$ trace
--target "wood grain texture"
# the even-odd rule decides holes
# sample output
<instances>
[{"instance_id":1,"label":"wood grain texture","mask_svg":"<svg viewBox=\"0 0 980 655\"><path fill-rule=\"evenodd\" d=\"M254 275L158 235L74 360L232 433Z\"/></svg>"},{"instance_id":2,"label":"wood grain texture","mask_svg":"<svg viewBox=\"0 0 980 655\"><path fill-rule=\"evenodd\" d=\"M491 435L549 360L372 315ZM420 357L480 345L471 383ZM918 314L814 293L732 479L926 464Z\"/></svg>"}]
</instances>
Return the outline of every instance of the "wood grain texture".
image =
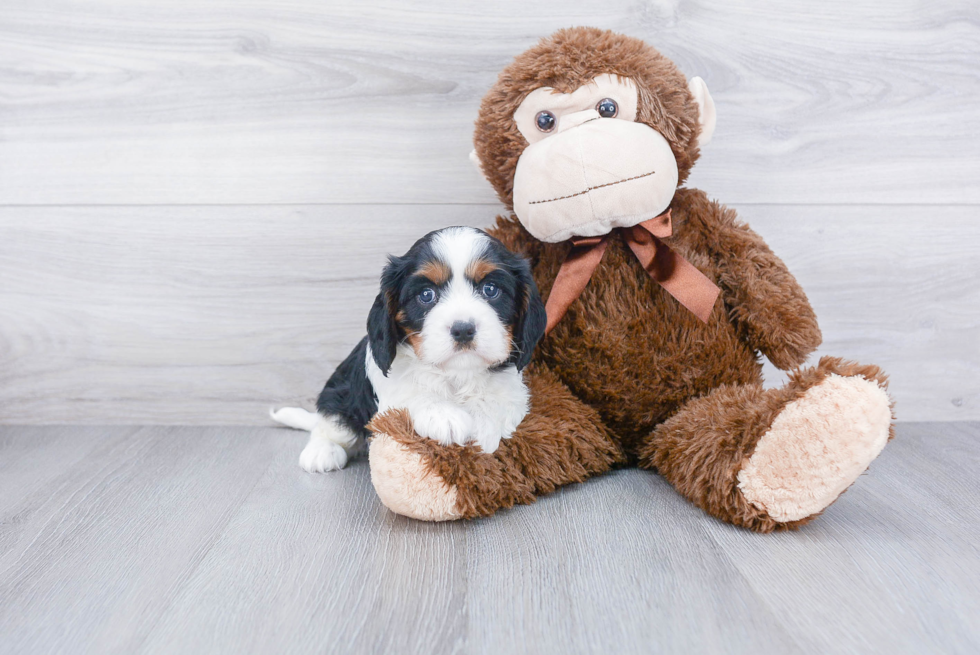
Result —
<instances>
[{"instance_id":1,"label":"wood grain texture","mask_svg":"<svg viewBox=\"0 0 980 655\"><path fill-rule=\"evenodd\" d=\"M556 496L508 513L505 519L474 522L470 535L469 589L483 591L469 594L471 653L617 653L640 652L689 653L802 653L799 637L784 628L761 597L750 588L706 530L706 517L672 490L662 478L636 471L621 471L566 489Z\"/></svg>"},{"instance_id":2,"label":"wood grain texture","mask_svg":"<svg viewBox=\"0 0 980 655\"><path fill-rule=\"evenodd\" d=\"M977 542L980 537L980 485L975 474L980 463L978 423L903 425L868 474L863 475L847 493L809 528L792 535L777 535L760 545L729 526L714 522L706 529L791 634L809 634L813 652L942 653L973 653L980 649L980 633L973 627L980 610L980 567L976 567ZM805 602L812 611L800 611Z\"/></svg>"},{"instance_id":3,"label":"wood grain texture","mask_svg":"<svg viewBox=\"0 0 980 655\"><path fill-rule=\"evenodd\" d=\"M61 452L47 452L47 458L58 468L58 476L49 476L47 463L31 466L24 460L14 466L24 473L51 477L26 496L3 497L0 565L0 651L12 653L77 652L134 652L193 570L266 469L274 453L267 431L163 428L147 429L75 429L83 443L96 439L99 445L78 461L67 438Z\"/></svg>"},{"instance_id":4,"label":"wood grain texture","mask_svg":"<svg viewBox=\"0 0 980 655\"><path fill-rule=\"evenodd\" d=\"M741 207L739 216L760 232L801 283L818 315L825 341L808 360L813 365L824 354L880 365L890 377L890 390L899 420L974 420L980 418L980 281L980 225L978 208L913 206L900 207ZM782 384L786 375L767 363L764 372L769 387Z\"/></svg>"},{"instance_id":5,"label":"wood grain texture","mask_svg":"<svg viewBox=\"0 0 980 655\"><path fill-rule=\"evenodd\" d=\"M905 424L869 472L818 520L796 533L757 535L716 522L679 497L661 478L647 471L625 470L561 490L537 503L472 522L427 525L385 511L373 492L364 460L337 474L308 475L295 464L304 434L273 428L196 428L0 427L0 485L10 476L40 481L26 493L0 496L0 653L208 652L212 653L405 652L462 653L802 653L972 653L980 649L980 566L977 561L980 423Z\"/></svg>"},{"instance_id":6,"label":"wood grain texture","mask_svg":"<svg viewBox=\"0 0 980 655\"><path fill-rule=\"evenodd\" d=\"M496 206L354 206L0 208L0 423L66 423L263 424L269 405L284 403L311 403L334 367L360 339L386 252L401 253L425 231L449 224L485 225L492 220ZM980 419L980 227L975 208L740 206L740 215L768 240L805 287L821 320L826 342L818 352L880 364L890 373L899 419ZM769 382L778 385L782 374L769 367Z\"/></svg>"},{"instance_id":7,"label":"wood grain texture","mask_svg":"<svg viewBox=\"0 0 980 655\"><path fill-rule=\"evenodd\" d=\"M186 424L267 423L267 409L277 401L315 398L329 373L361 338L387 252L404 252L422 233L449 224L483 223L493 211L471 207L320 206L316 207L0 208L0 333L0 422L52 423L167 423Z\"/></svg>"},{"instance_id":8,"label":"wood grain texture","mask_svg":"<svg viewBox=\"0 0 980 655\"><path fill-rule=\"evenodd\" d=\"M675 60L686 74L703 76L717 101L719 127L691 181L734 203L980 203L980 6L972 0L790 3L656 0L569 1L557 7L515 0L463 4L442 0L411 4L382 0L353 3L286 0L279 2L137 2L9 0L0 15L0 204L337 203L492 203L492 192L467 162L477 105L501 68L517 54L558 27L587 23L644 38Z\"/></svg>"},{"instance_id":9,"label":"wood grain texture","mask_svg":"<svg viewBox=\"0 0 980 655\"><path fill-rule=\"evenodd\" d=\"M0 423L257 424L273 402L311 402L325 378L359 336L385 252L400 251L427 230L455 223L486 225L500 205L467 160L478 102L504 64L540 37L569 24L595 24L646 39L674 58L685 73L705 77L719 107L719 127L691 182L737 208L773 245L803 282L820 315L827 342L819 352L879 363L891 373L900 419L980 419L980 315L977 210L980 187L980 6L970 0L792 3L651 0L535 5L514 0L466 5L440 0L413 6L387 0L351 3L286 0L282 2L87 2L11 0L0 17ZM784 376L768 367L770 385Z\"/></svg>"},{"instance_id":10,"label":"wood grain texture","mask_svg":"<svg viewBox=\"0 0 980 655\"><path fill-rule=\"evenodd\" d=\"M465 633L467 577L467 526L463 523L423 523L388 513L373 491L366 462L362 460L338 475L309 475L300 470L296 461L306 434L276 429L283 447L264 478L252 493L144 644L145 653L217 652L296 653L324 652L419 653L452 652L451 646Z\"/></svg>"}]
</instances>

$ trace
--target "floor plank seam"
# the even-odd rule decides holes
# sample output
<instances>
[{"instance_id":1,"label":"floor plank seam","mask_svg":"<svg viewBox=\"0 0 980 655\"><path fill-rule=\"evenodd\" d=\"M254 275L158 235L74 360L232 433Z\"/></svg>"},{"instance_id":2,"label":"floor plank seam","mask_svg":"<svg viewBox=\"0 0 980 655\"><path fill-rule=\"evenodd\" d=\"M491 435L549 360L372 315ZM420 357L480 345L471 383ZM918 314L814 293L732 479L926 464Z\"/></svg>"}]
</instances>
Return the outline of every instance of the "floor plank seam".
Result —
<instances>
[{"instance_id":1,"label":"floor plank seam","mask_svg":"<svg viewBox=\"0 0 980 655\"><path fill-rule=\"evenodd\" d=\"M706 527L704 531L714 544L731 568L751 591L753 597L768 610L770 616L783 630L787 638L799 648L801 653L805 654L815 652L799 639L800 635L779 616L774 605L737 563L728 550L720 541L710 528ZM709 517L704 517L704 521L715 521L717 529L734 529ZM751 537L762 539L772 538L772 534L761 534L753 533Z\"/></svg>"}]
</instances>

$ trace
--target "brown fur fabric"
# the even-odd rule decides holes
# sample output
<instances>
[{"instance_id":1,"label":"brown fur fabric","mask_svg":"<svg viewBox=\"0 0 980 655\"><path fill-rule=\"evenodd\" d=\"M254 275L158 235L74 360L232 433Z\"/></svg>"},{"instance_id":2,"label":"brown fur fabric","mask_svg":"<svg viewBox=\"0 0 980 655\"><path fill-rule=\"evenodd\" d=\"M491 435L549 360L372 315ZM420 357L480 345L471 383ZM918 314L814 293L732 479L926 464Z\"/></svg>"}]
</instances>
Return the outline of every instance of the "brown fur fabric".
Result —
<instances>
[{"instance_id":1,"label":"brown fur fabric","mask_svg":"<svg viewBox=\"0 0 980 655\"><path fill-rule=\"evenodd\" d=\"M717 518L761 532L798 527L814 517L780 523L744 498L736 477L782 410L829 375L860 376L884 386L886 377L876 368L824 357L816 368L795 371L783 389L762 389L760 354L785 371L801 365L821 341L821 332L804 292L782 262L756 233L737 219L734 211L708 199L700 190L679 188L672 202L673 235L664 241L714 281L723 291L705 325L655 283L620 239L612 238L586 289L540 346L526 375L532 394L531 411L512 438L491 455L470 447L443 447L414 435L406 415L389 414L375 419L371 429L387 433L431 462L432 471L457 488L460 514L479 517L516 503L527 503L565 483L582 481L614 466L633 463L660 471L687 499ZM511 209L514 173L519 157L528 145L514 123L513 113L529 92L544 85L568 93L602 73L631 77L639 89L638 119L666 137L678 162L682 186L697 158L698 109L684 77L672 63L640 40L590 28L563 29L521 55L504 71L482 102L474 143L484 171L503 202ZM489 232L509 248L530 258L536 283L545 299L570 247L568 243L550 244L535 240L514 217L499 217Z\"/></svg>"},{"instance_id":2,"label":"brown fur fabric","mask_svg":"<svg viewBox=\"0 0 980 655\"><path fill-rule=\"evenodd\" d=\"M693 400L671 418L658 426L640 450L640 466L658 470L683 495L705 511L728 522L762 532L769 532L778 529L794 529L812 520L816 514L800 521L784 523L776 522L763 511L749 504L737 488L736 475L753 452L757 442L766 433L781 410L831 374L862 377L884 386L888 379L878 367L863 365L825 356L816 367L794 372L783 388L765 390L759 385L724 385L705 396ZM895 436L892 428L888 438Z\"/></svg>"},{"instance_id":3,"label":"brown fur fabric","mask_svg":"<svg viewBox=\"0 0 980 655\"><path fill-rule=\"evenodd\" d=\"M523 374L531 392L531 411L512 438L503 441L495 453L489 454L474 446L442 446L429 439L418 437L413 430L410 417L403 411L390 411L374 418L369 426L373 432L387 434L429 462L433 473L457 489L457 508L464 519L485 516L518 503L533 503L536 495L550 493L560 486L574 482L582 482L623 462L625 458L609 432L602 424L596 412L574 397L555 375L542 366L531 366Z\"/></svg>"},{"instance_id":4,"label":"brown fur fabric","mask_svg":"<svg viewBox=\"0 0 980 655\"><path fill-rule=\"evenodd\" d=\"M639 441L689 399L700 396L723 384L743 385L762 382L757 350L785 369L800 364L821 341L820 330L804 293L782 262L752 230L735 220L735 212L707 199L703 191L680 189L671 204L675 235L664 240L720 286L723 292L707 325L701 322L653 281L621 240L612 239L587 288L550 335L538 347L536 359L548 364L576 395L596 409L632 456ZM532 256L535 280L546 297L570 246L537 242L514 218L500 218L491 233L507 245Z\"/></svg>"}]
</instances>

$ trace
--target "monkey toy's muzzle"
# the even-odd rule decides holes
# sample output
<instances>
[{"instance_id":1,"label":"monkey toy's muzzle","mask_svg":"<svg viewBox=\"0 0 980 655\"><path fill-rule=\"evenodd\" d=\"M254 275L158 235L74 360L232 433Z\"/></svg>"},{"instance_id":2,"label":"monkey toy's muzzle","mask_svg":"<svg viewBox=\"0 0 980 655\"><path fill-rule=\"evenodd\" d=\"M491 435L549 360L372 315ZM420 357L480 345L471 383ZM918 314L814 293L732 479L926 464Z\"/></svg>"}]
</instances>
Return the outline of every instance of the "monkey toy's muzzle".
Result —
<instances>
[{"instance_id":1,"label":"monkey toy's muzzle","mask_svg":"<svg viewBox=\"0 0 980 655\"><path fill-rule=\"evenodd\" d=\"M559 242L570 238L603 235L618 227L630 227L661 214L668 206L675 192L678 180L677 164L666 138L644 123L600 117L594 109L561 116L558 132L528 146L519 158L515 174L513 198L515 214L534 237L545 242Z\"/></svg>"}]
</instances>

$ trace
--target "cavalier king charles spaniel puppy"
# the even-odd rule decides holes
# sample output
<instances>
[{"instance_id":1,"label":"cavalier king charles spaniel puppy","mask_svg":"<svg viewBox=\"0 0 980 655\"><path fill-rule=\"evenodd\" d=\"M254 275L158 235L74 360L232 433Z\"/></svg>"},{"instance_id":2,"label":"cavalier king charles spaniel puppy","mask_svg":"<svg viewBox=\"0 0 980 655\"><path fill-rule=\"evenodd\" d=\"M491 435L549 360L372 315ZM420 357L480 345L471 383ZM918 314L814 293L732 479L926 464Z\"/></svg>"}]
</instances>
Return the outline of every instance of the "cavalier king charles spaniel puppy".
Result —
<instances>
[{"instance_id":1,"label":"cavalier king charles spaniel puppy","mask_svg":"<svg viewBox=\"0 0 980 655\"><path fill-rule=\"evenodd\" d=\"M297 408L283 408L271 414L274 421L312 433L300 457L300 466L310 473L341 469L369 435L366 425L376 413L395 408L408 410L417 433L443 444L477 444L486 452L495 452L501 440L510 437L528 411L529 395L521 374L546 327L546 313L527 262L481 230L467 227L450 227L423 236L403 257L390 257L381 277L381 288L367 319L367 335L333 373L318 398L316 414Z\"/></svg>"}]
</instances>

